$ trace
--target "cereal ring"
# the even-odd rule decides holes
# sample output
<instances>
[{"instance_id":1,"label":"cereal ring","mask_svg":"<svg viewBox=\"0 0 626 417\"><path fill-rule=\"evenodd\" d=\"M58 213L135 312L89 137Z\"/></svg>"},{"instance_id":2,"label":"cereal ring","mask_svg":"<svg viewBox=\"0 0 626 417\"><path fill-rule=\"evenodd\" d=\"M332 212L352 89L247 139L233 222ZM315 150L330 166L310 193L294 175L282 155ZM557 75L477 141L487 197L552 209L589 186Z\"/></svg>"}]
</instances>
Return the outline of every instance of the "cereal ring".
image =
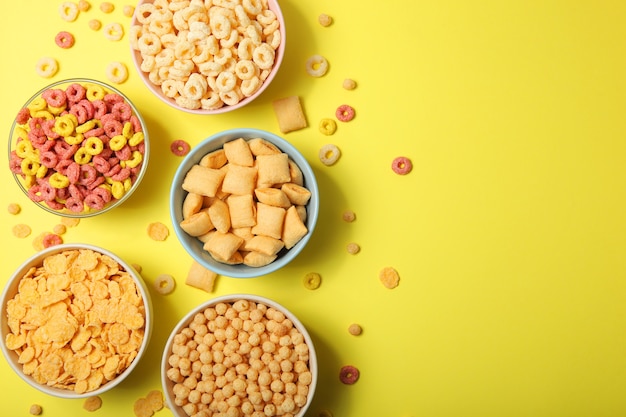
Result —
<instances>
[{"instance_id":1,"label":"cereal ring","mask_svg":"<svg viewBox=\"0 0 626 417\"><path fill-rule=\"evenodd\" d=\"M84 200L84 204L88 207L95 210L99 210L103 209L106 203L105 202L98 194L93 193L88 195L87 195Z\"/></svg>"},{"instance_id":2,"label":"cereal ring","mask_svg":"<svg viewBox=\"0 0 626 417\"><path fill-rule=\"evenodd\" d=\"M70 33L66 31L60 31L55 37L55 42L60 48L67 49L71 48L74 44L75 40L74 36Z\"/></svg>"},{"instance_id":3,"label":"cereal ring","mask_svg":"<svg viewBox=\"0 0 626 417\"><path fill-rule=\"evenodd\" d=\"M334 134L337 128L336 122L332 119L328 118L324 118L320 120L319 129L321 133L328 136Z\"/></svg>"},{"instance_id":4,"label":"cereal ring","mask_svg":"<svg viewBox=\"0 0 626 417\"><path fill-rule=\"evenodd\" d=\"M104 26L104 34L105 38L111 41L117 41L121 40L124 34L124 30L121 24L117 22L110 22Z\"/></svg>"},{"instance_id":5,"label":"cereal ring","mask_svg":"<svg viewBox=\"0 0 626 417\"><path fill-rule=\"evenodd\" d=\"M354 108L348 105L344 104L344 105L339 106L336 111L336 115L337 119L343 122L348 122L355 118L355 112Z\"/></svg>"},{"instance_id":6,"label":"cereal ring","mask_svg":"<svg viewBox=\"0 0 626 417\"><path fill-rule=\"evenodd\" d=\"M350 385L354 384L359 378L360 374L359 370L355 367L350 365L347 365L342 367L339 374L339 378L341 382L345 384Z\"/></svg>"},{"instance_id":7,"label":"cereal ring","mask_svg":"<svg viewBox=\"0 0 626 417\"><path fill-rule=\"evenodd\" d=\"M52 233L49 233L44 236L42 243L44 248L48 248L52 246L59 245L63 243L63 241L62 237L56 234Z\"/></svg>"},{"instance_id":8,"label":"cereal ring","mask_svg":"<svg viewBox=\"0 0 626 417\"><path fill-rule=\"evenodd\" d=\"M106 68L105 72L108 79L112 82L117 84L121 84L125 82L128 78L128 70L125 64L121 62L114 61L109 63Z\"/></svg>"},{"instance_id":9,"label":"cereal ring","mask_svg":"<svg viewBox=\"0 0 626 417\"><path fill-rule=\"evenodd\" d=\"M391 165L392 169L396 174L401 175L405 175L412 171L412 163L410 159L406 157L398 157L393 160Z\"/></svg>"},{"instance_id":10,"label":"cereal ring","mask_svg":"<svg viewBox=\"0 0 626 417\"><path fill-rule=\"evenodd\" d=\"M49 57L41 57L37 62L35 68L36 73L40 76L46 78L50 78L56 74L58 70L58 65L57 61L53 58Z\"/></svg>"},{"instance_id":11,"label":"cereal ring","mask_svg":"<svg viewBox=\"0 0 626 417\"><path fill-rule=\"evenodd\" d=\"M304 277L303 283L306 289L313 290L318 289L321 284L321 277L319 273L313 272L309 272L311 273L307 273Z\"/></svg>"},{"instance_id":12,"label":"cereal ring","mask_svg":"<svg viewBox=\"0 0 626 417\"><path fill-rule=\"evenodd\" d=\"M319 152L319 158L322 163L327 166L330 166L336 163L339 158L341 154L339 148L335 145L331 144L327 144L322 147Z\"/></svg>"},{"instance_id":13,"label":"cereal ring","mask_svg":"<svg viewBox=\"0 0 626 417\"><path fill-rule=\"evenodd\" d=\"M327 59L320 55L312 55L306 62L305 67L308 74L314 77L321 77L327 73L329 65Z\"/></svg>"},{"instance_id":14,"label":"cereal ring","mask_svg":"<svg viewBox=\"0 0 626 417\"><path fill-rule=\"evenodd\" d=\"M67 97L65 93L62 89L50 88L42 93L42 98L47 102L48 106L55 107L59 108L65 106L67 102Z\"/></svg>"},{"instance_id":15,"label":"cereal ring","mask_svg":"<svg viewBox=\"0 0 626 417\"><path fill-rule=\"evenodd\" d=\"M318 20L321 26L326 27L330 26L331 25L333 20L332 17L326 14L323 13L319 15Z\"/></svg>"},{"instance_id":16,"label":"cereal ring","mask_svg":"<svg viewBox=\"0 0 626 417\"><path fill-rule=\"evenodd\" d=\"M154 286L155 290L160 294L167 295L173 292L175 288L175 280L171 275L167 274L161 274L155 279Z\"/></svg>"},{"instance_id":17,"label":"cereal ring","mask_svg":"<svg viewBox=\"0 0 626 417\"><path fill-rule=\"evenodd\" d=\"M75 21L79 13L79 9L77 3L67 1L60 4L58 10L60 15L63 20L70 22Z\"/></svg>"},{"instance_id":18,"label":"cereal ring","mask_svg":"<svg viewBox=\"0 0 626 417\"><path fill-rule=\"evenodd\" d=\"M185 156L190 150L190 145L185 141L181 139L177 139L179 140L174 140L171 144L170 148L172 153L177 156Z\"/></svg>"}]
</instances>

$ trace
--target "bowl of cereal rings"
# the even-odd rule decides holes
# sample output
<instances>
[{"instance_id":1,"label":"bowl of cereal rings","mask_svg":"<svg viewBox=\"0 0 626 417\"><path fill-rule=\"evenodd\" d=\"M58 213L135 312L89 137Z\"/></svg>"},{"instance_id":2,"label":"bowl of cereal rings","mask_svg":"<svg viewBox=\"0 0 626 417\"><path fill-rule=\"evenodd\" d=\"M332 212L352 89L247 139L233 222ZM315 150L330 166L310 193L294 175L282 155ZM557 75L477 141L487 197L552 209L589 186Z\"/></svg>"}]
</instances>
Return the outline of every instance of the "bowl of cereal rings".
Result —
<instances>
[{"instance_id":1,"label":"bowl of cereal rings","mask_svg":"<svg viewBox=\"0 0 626 417\"><path fill-rule=\"evenodd\" d=\"M161 376L164 395L171 411L177 417L200 415L253 415L302 417L310 406L316 388L318 375L317 358L313 343L305 327L294 314L273 300L256 295L234 294L213 298L196 307L183 317L170 334L163 353L161 368Z\"/></svg>"},{"instance_id":2,"label":"bowl of cereal rings","mask_svg":"<svg viewBox=\"0 0 626 417\"><path fill-rule=\"evenodd\" d=\"M237 128L216 133L195 146L185 157L177 169L170 189L170 214L175 234L185 249L193 259L206 268L218 274L236 278L250 278L269 274L287 265L305 248L316 226L319 210L319 191L314 173L304 156L286 140L272 133L257 129Z\"/></svg>"},{"instance_id":3,"label":"bowl of cereal rings","mask_svg":"<svg viewBox=\"0 0 626 417\"><path fill-rule=\"evenodd\" d=\"M41 251L24 261L14 272L3 289L1 301L3 319L1 325L1 348L6 360L15 373L26 383L42 392L56 397L72 399L92 397L110 390L122 383L136 368L147 348L153 324L151 300L146 285L135 269L114 253L102 248L87 244L72 243L56 245Z\"/></svg>"},{"instance_id":4,"label":"bowl of cereal rings","mask_svg":"<svg viewBox=\"0 0 626 417\"><path fill-rule=\"evenodd\" d=\"M195 114L217 114L241 108L257 98L269 85L275 77L281 65L285 49L285 22L277 0L247 0L243 1L221 0L210 2L195 1L187 2L142 0L137 4L131 23L129 34L132 59L138 73L150 91L165 103L177 109Z\"/></svg>"},{"instance_id":5,"label":"bowl of cereal rings","mask_svg":"<svg viewBox=\"0 0 626 417\"><path fill-rule=\"evenodd\" d=\"M141 181L147 169L150 146L145 123L137 108L126 96L114 87L99 81L88 79L67 79L50 84L33 95L17 112L11 127L9 142L9 166L18 185L31 200L46 211L68 217L89 217L103 213L119 205L130 197Z\"/></svg>"}]
</instances>

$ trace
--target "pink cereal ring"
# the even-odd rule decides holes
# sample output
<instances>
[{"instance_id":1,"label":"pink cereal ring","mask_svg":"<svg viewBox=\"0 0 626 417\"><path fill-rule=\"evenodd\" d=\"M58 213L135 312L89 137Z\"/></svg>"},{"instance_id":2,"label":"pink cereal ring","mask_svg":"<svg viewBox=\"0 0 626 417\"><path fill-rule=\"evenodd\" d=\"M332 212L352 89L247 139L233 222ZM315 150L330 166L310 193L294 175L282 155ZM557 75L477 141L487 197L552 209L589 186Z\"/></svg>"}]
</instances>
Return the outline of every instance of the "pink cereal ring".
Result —
<instances>
[{"instance_id":1,"label":"pink cereal ring","mask_svg":"<svg viewBox=\"0 0 626 417\"><path fill-rule=\"evenodd\" d=\"M336 116L338 120L344 122L348 122L355 118L355 112L354 108L346 104L339 106L336 111Z\"/></svg>"},{"instance_id":2,"label":"pink cereal ring","mask_svg":"<svg viewBox=\"0 0 626 417\"><path fill-rule=\"evenodd\" d=\"M65 91L67 98L70 103L77 103L86 97L86 89L80 83L74 83L67 87Z\"/></svg>"},{"instance_id":3,"label":"pink cereal ring","mask_svg":"<svg viewBox=\"0 0 626 417\"><path fill-rule=\"evenodd\" d=\"M172 153L177 156L185 156L190 150L190 144L185 141L181 139L177 139L172 142L170 148Z\"/></svg>"},{"instance_id":4,"label":"pink cereal ring","mask_svg":"<svg viewBox=\"0 0 626 417\"><path fill-rule=\"evenodd\" d=\"M63 243L63 240L61 236L53 233L50 233L45 235L43 239L42 244L44 248L48 248L52 246L59 245Z\"/></svg>"},{"instance_id":5,"label":"pink cereal ring","mask_svg":"<svg viewBox=\"0 0 626 417\"><path fill-rule=\"evenodd\" d=\"M110 190L107 188L98 186L91 191L91 193L99 196L106 203L110 202L112 198L112 194Z\"/></svg>"},{"instance_id":6,"label":"pink cereal ring","mask_svg":"<svg viewBox=\"0 0 626 417\"><path fill-rule=\"evenodd\" d=\"M120 171L115 174L111 176L111 179L117 181L123 181L130 177L131 172L129 168L122 168Z\"/></svg>"},{"instance_id":7,"label":"pink cereal ring","mask_svg":"<svg viewBox=\"0 0 626 417\"><path fill-rule=\"evenodd\" d=\"M103 209L106 203L105 202L102 197L97 194L93 193L91 193L85 197L84 202L87 206L95 210L99 210Z\"/></svg>"},{"instance_id":8,"label":"pink cereal ring","mask_svg":"<svg viewBox=\"0 0 626 417\"><path fill-rule=\"evenodd\" d=\"M73 161L70 163L65 170L65 174L64 174L68 179L71 184L75 184L80 182L81 176L81 166L77 163Z\"/></svg>"},{"instance_id":9,"label":"pink cereal ring","mask_svg":"<svg viewBox=\"0 0 626 417\"><path fill-rule=\"evenodd\" d=\"M111 166L109 162L105 158L100 155L97 155L93 157L92 162L93 167L100 173L104 174L104 173L108 172L111 168Z\"/></svg>"},{"instance_id":10,"label":"pink cereal ring","mask_svg":"<svg viewBox=\"0 0 626 417\"><path fill-rule=\"evenodd\" d=\"M86 165L80 165L79 169L80 173L78 183L82 185L88 185L92 183L96 178L98 173L94 167L90 165L84 164Z\"/></svg>"},{"instance_id":11,"label":"pink cereal ring","mask_svg":"<svg viewBox=\"0 0 626 417\"><path fill-rule=\"evenodd\" d=\"M75 40L74 36L70 33L66 31L61 31L56 35L55 39L55 43L60 47L64 49L66 49L70 48L74 45L75 41Z\"/></svg>"},{"instance_id":12,"label":"pink cereal ring","mask_svg":"<svg viewBox=\"0 0 626 417\"><path fill-rule=\"evenodd\" d=\"M26 124L29 120L31 116L30 114L30 110L27 108L22 108L18 113L16 117L16 123L21 125Z\"/></svg>"},{"instance_id":13,"label":"pink cereal ring","mask_svg":"<svg viewBox=\"0 0 626 417\"><path fill-rule=\"evenodd\" d=\"M97 176L95 180L90 184L87 186L87 190L91 191L90 192L96 188L101 185L106 181L105 177L100 175L101 176Z\"/></svg>"},{"instance_id":14,"label":"pink cereal ring","mask_svg":"<svg viewBox=\"0 0 626 417\"><path fill-rule=\"evenodd\" d=\"M119 135L122 135L123 131L123 125L120 121L112 119L105 121L103 125L104 133L110 138L112 138Z\"/></svg>"},{"instance_id":15,"label":"pink cereal ring","mask_svg":"<svg viewBox=\"0 0 626 417\"><path fill-rule=\"evenodd\" d=\"M396 174L401 175L405 175L412 171L412 163L410 159L406 157L398 157L393 160L392 165L392 169Z\"/></svg>"},{"instance_id":16,"label":"pink cereal ring","mask_svg":"<svg viewBox=\"0 0 626 417\"><path fill-rule=\"evenodd\" d=\"M116 157L123 161L126 161L132 158L132 152L129 145L127 143L123 148L118 151L115 152Z\"/></svg>"},{"instance_id":17,"label":"pink cereal ring","mask_svg":"<svg viewBox=\"0 0 626 417\"><path fill-rule=\"evenodd\" d=\"M40 163L48 168L52 169L56 167L58 163L58 158L57 154L51 151L46 151L42 153L40 153Z\"/></svg>"},{"instance_id":18,"label":"pink cereal ring","mask_svg":"<svg viewBox=\"0 0 626 417\"><path fill-rule=\"evenodd\" d=\"M104 115L108 113L108 108L106 102L103 100L93 100L92 104L95 110L94 115L93 117L97 119L101 119Z\"/></svg>"},{"instance_id":19,"label":"pink cereal ring","mask_svg":"<svg viewBox=\"0 0 626 417\"><path fill-rule=\"evenodd\" d=\"M64 106L67 102L67 98L66 93L62 89L58 89L50 88L42 93L42 97L46 102L49 106L58 108Z\"/></svg>"},{"instance_id":20,"label":"pink cereal ring","mask_svg":"<svg viewBox=\"0 0 626 417\"><path fill-rule=\"evenodd\" d=\"M47 201L51 201L55 199L57 195L56 194L56 189L50 185L48 181L42 181L40 184L40 194L43 200Z\"/></svg>"},{"instance_id":21,"label":"pink cereal ring","mask_svg":"<svg viewBox=\"0 0 626 417\"><path fill-rule=\"evenodd\" d=\"M132 114L132 110L129 104L123 101L122 102L118 102L114 104L110 112L115 115L120 121L129 121Z\"/></svg>"},{"instance_id":22,"label":"pink cereal ring","mask_svg":"<svg viewBox=\"0 0 626 417\"><path fill-rule=\"evenodd\" d=\"M54 210L60 210L64 208L65 207L64 204L56 200L48 200L43 202L49 207ZM58 195L58 190L57 192L57 197Z\"/></svg>"},{"instance_id":23,"label":"pink cereal ring","mask_svg":"<svg viewBox=\"0 0 626 417\"><path fill-rule=\"evenodd\" d=\"M76 197L71 197L66 199L65 207L71 211L74 212L78 213L82 212L84 208L84 204L82 200Z\"/></svg>"},{"instance_id":24,"label":"pink cereal ring","mask_svg":"<svg viewBox=\"0 0 626 417\"><path fill-rule=\"evenodd\" d=\"M35 202L40 202L44 200L44 199L41 194L41 186L39 185L32 185L28 190L28 195L31 200Z\"/></svg>"},{"instance_id":25,"label":"pink cereal ring","mask_svg":"<svg viewBox=\"0 0 626 417\"><path fill-rule=\"evenodd\" d=\"M345 384L350 385L354 384L359 378L360 374L359 370L355 367L350 365L346 365L341 368L339 376L340 381Z\"/></svg>"},{"instance_id":26,"label":"pink cereal ring","mask_svg":"<svg viewBox=\"0 0 626 417\"><path fill-rule=\"evenodd\" d=\"M124 102L124 98L118 94L114 93L109 93L105 95L103 101L107 104L109 108L111 108L117 103L119 103Z\"/></svg>"},{"instance_id":27,"label":"pink cereal ring","mask_svg":"<svg viewBox=\"0 0 626 417\"><path fill-rule=\"evenodd\" d=\"M53 128L55 124L55 120L53 119L49 119L51 120L46 120L42 125L43 130L46 137L50 139L58 139L60 136L60 134L56 132Z\"/></svg>"},{"instance_id":28,"label":"pink cereal ring","mask_svg":"<svg viewBox=\"0 0 626 417\"><path fill-rule=\"evenodd\" d=\"M134 133L141 132L142 130L141 122L140 121L138 117L134 115L132 115L130 119L131 125L132 123L133 131Z\"/></svg>"}]
</instances>

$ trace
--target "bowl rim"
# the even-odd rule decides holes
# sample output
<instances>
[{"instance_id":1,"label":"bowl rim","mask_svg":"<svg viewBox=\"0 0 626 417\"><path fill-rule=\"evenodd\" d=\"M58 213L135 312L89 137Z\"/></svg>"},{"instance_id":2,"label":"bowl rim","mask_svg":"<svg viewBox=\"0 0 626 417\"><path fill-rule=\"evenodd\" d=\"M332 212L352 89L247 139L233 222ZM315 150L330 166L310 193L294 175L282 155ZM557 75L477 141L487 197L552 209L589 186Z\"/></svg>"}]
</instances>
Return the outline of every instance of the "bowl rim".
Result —
<instances>
[{"instance_id":1,"label":"bowl rim","mask_svg":"<svg viewBox=\"0 0 626 417\"><path fill-rule=\"evenodd\" d=\"M144 151L142 167L137 176L135 181L130 189L119 199L112 203L107 204L102 210L90 210L86 212L76 213L66 209L60 210L55 210L44 204L31 200L29 197L28 200L49 213L66 217L75 218L87 218L96 216L105 213L114 208L119 206L129 198L138 187L146 173L150 154L150 143L147 125L141 113L137 107L129 97L117 88L105 82L94 79L82 77L76 77L59 80L42 87L25 102L22 108L26 107L30 102L43 94L46 90L57 87L61 85L75 83L92 83L105 88L123 97L129 105L140 122L144 136ZM14 139L14 133L17 126L17 120L13 118L9 134L8 147L8 157L10 162ZM12 176L26 196L28 198L28 190L19 178L18 174L11 172Z\"/></svg>"},{"instance_id":2,"label":"bowl rim","mask_svg":"<svg viewBox=\"0 0 626 417\"><path fill-rule=\"evenodd\" d=\"M138 365L148 348L152 334L153 324L153 311L152 302L148 288L142 277L133 266L111 251L95 245L83 243L64 243L44 249L30 256L17 267L7 281L0 296L0 307L4 316L7 303L15 294L11 289L17 286L28 268L42 263L45 257L68 250L74 250L89 249L111 257L129 272L142 296L145 309L144 335L137 355L126 369L114 379L105 383L95 390L85 392L81 394L70 390L46 386L38 383L30 376L24 374L21 366L14 360L15 352L7 348L4 337L0 344L0 348L6 361L16 374L30 386L42 392L55 397L69 399L86 398L99 395L112 389L123 382L133 371ZM0 328L0 332L4 335L9 325L3 320Z\"/></svg>"},{"instance_id":3,"label":"bowl rim","mask_svg":"<svg viewBox=\"0 0 626 417\"><path fill-rule=\"evenodd\" d=\"M260 96L269 86L279 71L282 64L286 48L286 35L285 20L278 0L268 0L269 7L275 14L280 23L279 29L281 36L281 43L276 51L275 60L273 67L268 76L262 83L258 90L252 95L243 99L238 103L234 105L225 105L217 109L212 110L204 109L188 109L178 105L175 101L165 96L159 87L151 82L141 69L141 54L133 48L132 44L129 45L131 58L135 69L139 77L143 83L159 100L173 108L187 113L199 115L213 115L226 113L243 107L250 103ZM145 3L154 3L154 0L140 0L136 6L130 23L130 27L134 26L137 22L136 14L139 6Z\"/></svg>"},{"instance_id":4,"label":"bowl rim","mask_svg":"<svg viewBox=\"0 0 626 417\"><path fill-rule=\"evenodd\" d=\"M318 380L318 359L313 341L306 327L296 315L283 305L274 300L264 296L247 293L235 293L231 294L226 294L209 299L195 306L182 317L172 329L163 349L160 365L161 384L162 386L164 397L172 413L178 417L186 417L186 414L176 405L171 397L169 387L171 381L167 378L166 372L169 367L168 358L175 335L190 322L196 314L203 311L210 306L215 305L221 302L230 302L242 299L264 304L269 307L273 307L282 312L293 324L303 336L309 349L309 370L312 375L312 379L307 396L307 402L295 416L301 417L305 415L314 398Z\"/></svg>"},{"instance_id":5,"label":"bowl rim","mask_svg":"<svg viewBox=\"0 0 626 417\"><path fill-rule=\"evenodd\" d=\"M180 163L172 180L170 195L170 215L175 233L179 241L189 255L204 267L216 273L234 278L254 278L269 274L285 266L298 256L310 239L316 227L319 215L319 190L316 177L314 172L304 155L293 145L285 139L271 132L254 128L235 128L215 133L194 146ZM210 151L220 149L225 143L239 138L249 139L258 138L265 139L276 145L283 152L288 153L303 173L305 185L311 193L311 198L307 205L307 224L308 232L297 244L271 263L261 267L251 267L244 265L234 265L224 264L212 259L209 254L192 250L190 241L197 245L195 241L180 228L179 223L182 219L180 213L182 209L182 201L187 193L180 186L190 166L198 161ZM181 205L177 204L178 200L177 195L181 196ZM204 149L208 146L212 149Z\"/></svg>"}]
</instances>

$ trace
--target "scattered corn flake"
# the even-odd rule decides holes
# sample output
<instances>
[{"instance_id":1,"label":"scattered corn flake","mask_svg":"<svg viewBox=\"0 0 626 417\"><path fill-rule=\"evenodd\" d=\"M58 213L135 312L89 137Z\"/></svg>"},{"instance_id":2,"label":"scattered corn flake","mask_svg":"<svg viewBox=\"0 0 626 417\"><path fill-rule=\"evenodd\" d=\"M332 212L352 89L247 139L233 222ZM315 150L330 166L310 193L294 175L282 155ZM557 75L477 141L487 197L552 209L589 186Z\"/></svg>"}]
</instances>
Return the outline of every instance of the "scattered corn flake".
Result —
<instances>
[{"instance_id":1,"label":"scattered corn flake","mask_svg":"<svg viewBox=\"0 0 626 417\"><path fill-rule=\"evenodd\" d=\"M351 335L357 336L361 334L362 332L362 328L359 324L355 323L354 323L349 326L348 331Z\"/></svg>"},{"instance_id":2,"label":"scattered corn flake","mask_svg":"<svg viewBox=\"0 0 626 417\"><path fill-rule=\"evenodd\" d=\"M331 25L333 21L332 17L324 13L323 13L319 15L318 20L321 26L326 27L330 26Z\"/></svg>"},{"instance_id":3,"label":"scattered corn flake","mask_svg":"<svg viewBox=\"0 0 626 417\"><path fill-rule=\"evenodd\" d=\"M156 412L161 410L164 406L163 394L161 390L156 389L151 391L147 394L146 399L151 409Z\"/></svg>"},{"instance_id":4,"label":"scattered corn flake","mask_svg":"<svg viewBox=\"0 0 626 417\"><path fill-rule=\"evenodd\" d=\"M42 414L43 410L40 404L32 404L30 407L29 412L32 416L33 415L37 416Z\"/></svg>"},{"instance_id":5,"label":"scattered corn flake","mask_svg":"<svg viewBox=\"0 0 626 417\"><path fill-rule=\"evenodd\" d=\"M83 404L83 408L87 411L92 412L97 410L101 408L102 404L102 399L98 396L94 396L86 399L85 400Z\"/></svg>"},{"instance_id":6,"label":"scattered corn flake","mask_svg":"<svg viewBox=\"0 0 626 417\"><path fill-rule=\"evenodd\" d=\"M68 228L64 225L62 224L58 224L54 226L52 232L58 235L62 235L66 233L67 229Z\"/></svg>"},{"instance_id":7,"label":"scattered corn flake","mask_svg":"<svg viewBox=\"0 0 626 417\"><path fill-rule=\"evenodd\" d=\"M85 12L87 11L91 8L91 4L86 0L79 0L78 3L78 9L83 12Z\"/></svg>"},{"instance_id":8,"label":"scattered corn flake","mask_svg":"<svg viewBox=\"0 0 626 417\"><path fill-rule=\"evenodd\" d=\"M97 19L91 19L88 23L89 28L95 31L97 31L101 29L102 25L101 21Z\"/></svg>"},{"instance_id":9,"label":"scattered corn flake","mask_svg":"<svg viewBox=\"0 0 626 417\"><path fill-rule=\"evenodd\" d=\"M80 218L62 217L60 217L60 223L66 226L67 227L73 227L77 226L80 222Z\"/></svg>"},{"instance_id":10,"label":"scattered corn flake","mask_svg":"<svg viewBox=\"0 0 626 417\"><path fill-rule=\"evenodd\" d=\"M351 90L355 89L357 85L355 80L348 78L343 81L343 88L347 90Z\"/></svg>"},{"instance_id":11,"label":"scattered corn flake","mask_svg":"<svg viewBox=\"0 0 626 417\"><path fill-rule=\"evenodd\" d=\"M15 203L10 203L7 208L9 214L16 215L20 213L21 211L21 207L19 204Z\"/></svg>"},{"instance_id":12,"label":"scattered corn flake","mask_svg":"<svg viewBox=\"0 0 626 417\"><path fill-rule=\"evenodd\" d=\"M381 270L379 274L379 278L381 282L386 288L391 289L396 288L399 284L399 275L397 271L392 267L386 267Z\"/></svg>"},{"instance_id":13,"label":"scattered corn flake","mask_svg":"<svg viewBox=\"0 0 626 417\"><path fill-rule=\"evenodd\" d=\"M102 12L105 13L111 13L113 12L115 7L113 3L109 2L102 2L99 7Z\"/></svg>"},{"instance_id":14,"label":"scattered corn flake","mask_svg":"<svg viewBox=\"0 0 626 417\"><path fill-rule=\"evenodd\" d=\"M17 224L13 226L12 231L14 236L18 238L24 238L28 237L31 233L32 231L31 227L26 224Z\"/></svg>"},{"instance_id":15,"label":"scattered corn flake","mask_svg":"<svg viewBox=\"0 0 626 417\"><path fill-rule=\"evenodd\" d=\"M156 241L162 241L166 240L169 235L169 230L166 225L160 222L153 222L148 225L147 231L150 238Z\"/></svg>"}]
</instances>

